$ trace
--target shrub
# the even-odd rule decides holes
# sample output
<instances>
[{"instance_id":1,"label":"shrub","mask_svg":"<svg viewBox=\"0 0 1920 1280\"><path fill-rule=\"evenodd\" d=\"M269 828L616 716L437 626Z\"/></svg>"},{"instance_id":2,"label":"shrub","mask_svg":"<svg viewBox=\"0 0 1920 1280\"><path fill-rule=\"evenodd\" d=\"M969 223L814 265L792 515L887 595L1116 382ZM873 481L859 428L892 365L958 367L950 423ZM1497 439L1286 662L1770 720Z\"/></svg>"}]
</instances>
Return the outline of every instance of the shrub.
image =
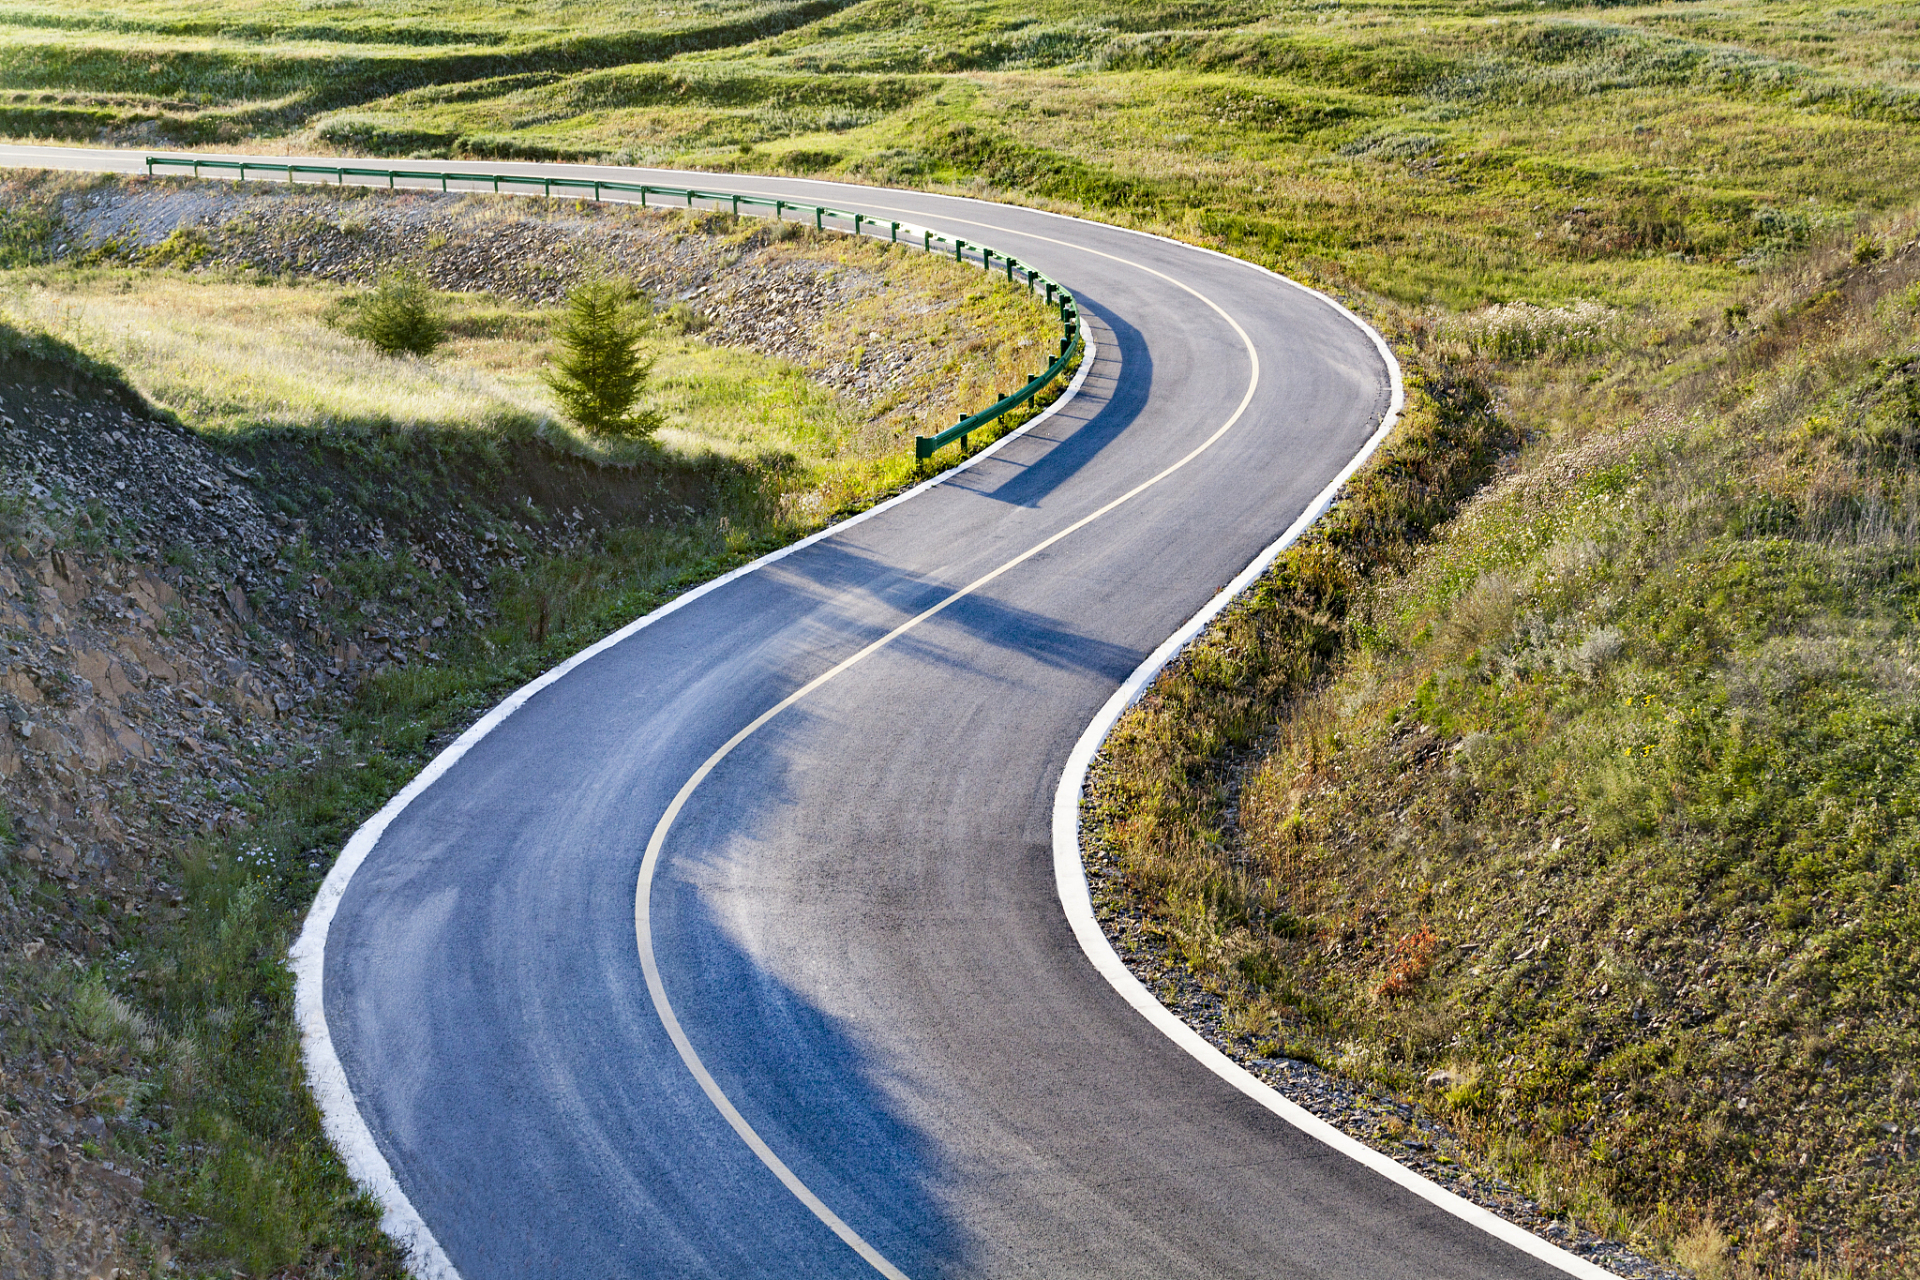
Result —
<instances>
[{"instance_id":1,"label":"shrub","mask_svg":"<svg viewBox=\"0 0 1920 1280\"><path fill-rule=\"evenodd\" d=\"M635 439L647 437L662 424L659 411L633 409L650 373L653 360L641 356L638 344L646 326L635 314L635 296L629 288L615 281L601 280L583 283L569 293L566 315L555 335L560 348L545 379L569 419L590 434Z\"/></svg>"},{"instance_id":2,"label":"shrub","mask_svg":"<svg viewBox=\"0 0 1920 1280\"><path fill-rule=\"evenodd\" d=\"M1618 323L1614 312L1599 303L1585 300L1550 308L1519 302L1490 307L1463 319L1461 323L1469 340L1480 350L1504 360L1524 360L1547 353L1567 357L1593 353L1618 337Z\"/></svg>"},{"instance_id":3,"label":"shrub","mask_svg":"<svg viewBox=\"0 0 1920 1280\"><path fill-rule=\"evenodd\" d=\"M706 313L686 302L675 302L660 319L669 332L682 335L697 334L709 328L712 320Z\"/></svg>"},{"instance_id":4,"label":"shrub","mask_svg":"<svg viewBox=\"0 0 1920 1280\"><path fill-rule=\"evenodd\" d=\"M427 285L415 271L403 269L385 275L374 290L356 299L342 328L351 335L366 340L385 353L427 356L447 339L446 325Z\"/></svg>"},{"instance_id":5,"label":"shrub","mask_svg":"<svg viewBox=\"0 0 1920 1280\"><path fill-rule=\"evenodd\" d=\"M33 207L23 202L10 202L8 207L0 210L0 269L32 265L47 261L51 256L50 249L61 224L57 213Z\"/></svg>"},{"instance_id":6,"label":"shrub","mask_svg":"<svg viewBox=\"0 0 1920 1280\"><path fill-rule=\"evenodd\" d=\"M1393 945L1386 976L1376 989L1376 997L1390 1000L1409 994L1428 976L1439 948L1439 939L1430 926L1422 924L1418 929L1402 938Z\"/></svg>"},{"instance_id":7,"label":"shrub","mask_svg":"<svg viewBox=\"0 0 1920 1280\"><path fill-rule=\"evenodd\" d=\"M189 270L203 263L213 250L205 232L197 227L178 227L165 239L146 248L140 256L145 265L164 268L170 267Z\"/></svg>"}]
</instances>

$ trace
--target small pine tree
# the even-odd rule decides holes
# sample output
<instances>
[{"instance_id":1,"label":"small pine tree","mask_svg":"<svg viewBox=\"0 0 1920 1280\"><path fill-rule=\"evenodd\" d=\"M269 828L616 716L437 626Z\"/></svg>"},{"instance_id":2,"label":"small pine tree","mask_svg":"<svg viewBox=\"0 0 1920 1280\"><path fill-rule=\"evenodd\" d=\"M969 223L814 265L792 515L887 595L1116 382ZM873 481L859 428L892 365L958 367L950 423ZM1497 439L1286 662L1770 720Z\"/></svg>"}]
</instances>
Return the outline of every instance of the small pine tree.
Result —
<instances>
[{"instance_id":1,"label":"small pine tree","mask_svg":"<svg viewBox=\"0 0 1920 1280\"><path fill-rule=\"evenodd\" d=\"M633 315L630 291L614 281L600 280L580 284L569 293L566 315L555 334L561 349L544 378L570 420L591 434L630 439L645 438L662 424L662 415L656 410L634 410L634 405L645 386L654 362L638 352L644 324Z\"/></svg>"},{"instance_id":2,"label":"small pine tree","mask_svg":"<svg viewBox=\"0 0 1920 1280\"><path fill-rule=\"evenodd\" d=\"M426 282L414 270L400 269L384 276L374 290L359 297L343 327L350 335L364 339L386 354L408 353L426 357L446 340L446 328Z\"/></svg>"}]
</instances>

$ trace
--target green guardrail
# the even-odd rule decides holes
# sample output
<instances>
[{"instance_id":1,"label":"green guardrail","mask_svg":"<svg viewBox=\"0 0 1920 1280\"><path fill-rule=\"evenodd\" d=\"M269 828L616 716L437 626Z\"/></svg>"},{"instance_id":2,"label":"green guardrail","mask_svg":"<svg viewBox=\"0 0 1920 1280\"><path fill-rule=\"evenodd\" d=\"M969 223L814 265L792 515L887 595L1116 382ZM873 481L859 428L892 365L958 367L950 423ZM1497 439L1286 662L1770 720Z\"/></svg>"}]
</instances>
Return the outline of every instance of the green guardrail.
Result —
<instances>
[{"instance_id":1,"label":"green guardrail","mask_svg":"<svg viewBox=\"0 0 1920 1280\"><path fill-rule=\"evenodd\" d=\"M1057 307L1062 327L1058 355L1019 389L934 435L915 437L916 460L924 460L955 440L966 450L970 435L1036 396L1062 374L1071 361L1079 334L1078 302L1064 286L1030 266L990 248L913 225L854 212L776 198L592 178L399 170L346 166L148 156L144 162L151 177L162 168L189 169L196 178L203 170L234 173L242 181L251 173L278 175L293 184L303 175L344 185L351 180L384 180L389 189L401 189L401 181L438 185L438 190L489 190L496 192L540 188L541 195L568 194L604 201L609 195L635 196L644 208L652 197L675 207L723 209L738 217L743 209L768 209L776 220L785 220L790 213L809 216L816 229L841 231L916 246L929 253L950 248L956 262L974 261L990 272L999 262L1009 282L1023 280L1029 292L1043 292L1049 304Z\"/></svg>"}]
</instances>

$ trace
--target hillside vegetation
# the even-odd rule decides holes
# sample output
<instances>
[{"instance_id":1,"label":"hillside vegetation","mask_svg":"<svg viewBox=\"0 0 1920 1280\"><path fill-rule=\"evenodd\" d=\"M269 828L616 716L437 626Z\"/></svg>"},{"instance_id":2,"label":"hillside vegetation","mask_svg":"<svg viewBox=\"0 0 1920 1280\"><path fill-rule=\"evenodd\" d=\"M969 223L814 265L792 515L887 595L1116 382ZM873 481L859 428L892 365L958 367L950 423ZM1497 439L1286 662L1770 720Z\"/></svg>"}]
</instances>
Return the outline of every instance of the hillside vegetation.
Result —
<instances>
[{"instance_id":1,"label":"hillside vegetation","mask_svg":"<svg viewBox=\"0 0 1920 1280\"><path fill-rule=\"evenodd\" d=\"M1904 6L1744 3L1590 7L1537 4L1130 3L1092 10L1058 3L946 5L909 0L782 6L705 4L638 14L589 2L493 9L470 5L266 4L205 8L121 1L75 9L27 1L0 7L0 133L130 143L242 143L383 154L598 158L978 187L1172 228L1332 284L1352 284L1404 302L1462 307L1511 299L1667 303L1737 287L1740 270L1805 247L1821 230L1906 201L1914 192L1915 34Z\"/></svg>"},{"instance_id":2,"label":"hillside vegetation","mask_svg":"<svg viewBox=\"0 0 1920 1280\"><path fill-rule=\"evenodd\" d=\"M1913 1088L1920 947L1914 740L1920 725L1920 496L1914 489L1920 252L1903 223L1891 258L1849 240L1769 280L1764 322L1650 359L1631 337L1595 356L1546 356L1503 371L1516 389L1504 418L1533 438L1456 517L1434 524L1493 443L1496 418L1447 392L1451 440L1420 412L1342 504L1123 721L1100 764L1092 830L1125 885L1118 897L1228 1009L1228 1025L1249 1055L1287 1052L1422 1099L1485 1161L1554 1209L1621 1237L1659 1244L1702 1273L1907 1274L1914 1256L1920 1121ZM1421 364L1472 359L1465 339L1427 333Z\"/></svg>"},{"instance_id":3,"label":"hillside vegetation","mask_svg":"<svg viewBox=\"0 0 1920 1280\"><path fill-rule=\"evenodd\" d=\"M1119 0L1105 7L921 0L617 11L592 4L200 7L107 0L83 10L26 2L0 8L0 130L22 137L432 156L594 158L940 187L1087 213L1223 248L1340 293L1390 334L1412 377L1407 427L1326 523L1127 720L1104 760L1090 834L1115 867L1113 909L1162 941L1193 981L1222 993L1245 1052L1289 1052L1424 1099L1486 1161L1559 1211L1654 1247L1706 1275L1911 1275L1916 1239L1915 936L1916 510L1911 478L1920 420L1913 211L1920 184L1920 28L1911 5L1711 1L1650 5Z\"/></svg>"}]
</instances>

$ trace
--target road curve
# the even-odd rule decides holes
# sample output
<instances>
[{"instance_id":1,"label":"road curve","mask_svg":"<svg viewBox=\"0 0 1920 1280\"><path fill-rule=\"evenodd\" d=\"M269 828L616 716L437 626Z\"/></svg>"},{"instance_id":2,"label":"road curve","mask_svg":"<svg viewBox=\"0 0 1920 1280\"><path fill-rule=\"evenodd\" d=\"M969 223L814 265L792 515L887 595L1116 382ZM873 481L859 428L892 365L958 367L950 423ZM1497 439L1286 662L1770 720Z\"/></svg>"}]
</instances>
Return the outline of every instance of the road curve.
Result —
<instances>
[{"instance_id":1,"label":"road curve","mask_svg":"<svg viewBox=\"0 0 1920 1280\"><path fill-rule=\"evenodd\" d=\"M322 895L331 920L304 960L324 982L324 1024L344 1087L315 1081L337 1137L342 1106L376 1147L392 1224L417 1213L416 1263L458 1276L940 1277L1548 1277L1581 1268L1521 1249L1280 1118L1154 1027L1087 961L1055 890L1052 826L1055 791L1076 741L1124 680L1301 514L1373 435L1389 405L1392 378L1371 335L1323 298L1220 255L1110 227L958 198L790 180L620 170L653 180L789 196L911 221L1016 254L1076 291L1097 349L1079 393L1061 410L962 471L633 626L471 733L361 835ZM137 153L6 147L0 164L125 170ZM483 164L481 171L585 172L584 167Z\"/></svg>"}]
</instances>

